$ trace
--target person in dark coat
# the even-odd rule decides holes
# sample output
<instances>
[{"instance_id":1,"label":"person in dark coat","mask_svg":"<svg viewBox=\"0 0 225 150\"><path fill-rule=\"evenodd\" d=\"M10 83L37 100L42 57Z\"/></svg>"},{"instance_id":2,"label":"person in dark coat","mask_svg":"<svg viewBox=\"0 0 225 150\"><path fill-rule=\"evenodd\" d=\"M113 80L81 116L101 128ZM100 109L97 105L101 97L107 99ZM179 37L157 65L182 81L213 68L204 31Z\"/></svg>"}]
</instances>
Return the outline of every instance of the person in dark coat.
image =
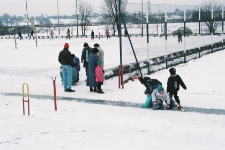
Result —
<instances>
[{"instance_id":1,"label":"person in dark coat","mask_svg":"<svg viewBox=\"0 0 225 150\"><path fill-rule=\"evenodd\" d=\"M67 43L64 44L64 49L59 53L58 60L62 66L63 75L63 79L64 91L67 92L74 92L76 91L71 89L72 81L72 67L75 67L75 63L74 65L71 53L68 48L69 48L69 44Z\"/></svg>"},{"instance_id":2,"label":"person in dark coat","mask_svg":"<svg viewBox=\"0 0 225 150\"><path fill-rule=\"evenodd\" d=\"M91 46L90 48L88 44L89 43L84 43L83 47L84 47L82 52L81 59L81 63L83 63L83 67L87 68L85 69L86 73L87 76L88 62L88 58L92 50Z\"/></svg>"},{"instance_id":3,"label":"person in dark coat","mask_svg":"<svg viewBox=\"0 0 225 150\"><path fill-rule=\"evenodd\" d=\"M94 40L94 33L92 29L91 36L91 40Z\"/></svg>"},{"instance_id":4,"label":"person in dark coat","mask_svg":"<svg viewBox=\"0 0 225 150\"><path fill-rule=\"evenodd\" d=\"M180 84L186 91L187 88L180 76L177 74L176 73L176 69L172 67L170 70L169 68L170 76L168 79L167 84L167 91L169 94L169 95L171 99L174 95L175 101L176 101L178 105L177 107L179 108L183 108L180 104L180 100L178 94Z\"/></svg>"},{"instance_id":5,"label":"person in dark coat","mask_svg":"<svg viewBox=\"0 0 225 150\"><path fill-rule=\"evenodd\" d=\"M90 88L90 92L94 91L95 93L96 91L97 83L96 81L95 70L98 64L98 62L99 58L97 54L100 51L96 48L94 48L89 56L88 61L87 79L86 87L87 86L91 87Z\"/></svg>"},{"instance_id":6,"label":"person in dark coat","mask_svg":"<svg viewBox=\"0 0 225 150\"><path fill-rule=\"evenodd\" d=\"M19 30L18 35L21 41L22 38L23 39L21 32Z\"/></svg>"},{"instance_id":7,"label":"person in dark coat","mask_svg":"<svg viewBox=\"0 0 225 150\"><path fill-rule=\"evenodd\" d=\"M31 36L34 40L34 35L33 37L34 32L35 31L31 30L29 39L31 39Z\"/></svg>"},{"instance_id":8,"label":"person in dark coat","mask_svg":"<svg viewBox=\"0 0 225 150\"><path fill-rule=\"evenodd\" d=\"M178 30L178 41L179 43L182 42L182 34L180 30Z\"/></svg>"}]
</instances>

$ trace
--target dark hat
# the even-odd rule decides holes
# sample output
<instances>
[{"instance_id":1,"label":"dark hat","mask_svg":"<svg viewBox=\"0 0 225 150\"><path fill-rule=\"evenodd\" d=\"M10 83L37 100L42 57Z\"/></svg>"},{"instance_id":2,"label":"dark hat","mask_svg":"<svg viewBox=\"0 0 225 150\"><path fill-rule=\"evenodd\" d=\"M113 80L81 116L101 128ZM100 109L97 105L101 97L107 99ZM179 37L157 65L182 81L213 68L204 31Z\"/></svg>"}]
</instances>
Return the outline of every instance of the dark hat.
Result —
<instances>
[{"instance_id":1,"label":"dark hat","mask_svg":"<svg viewBox=\"0 0 225 150\"><path fill-rule=\"evenodd\" d=\"M158 91L163 91L164 89L160 84L158 87Z\"/></svg>"},{"instance_id":2,"label":"dark hat","mask_svg":"<svg viewBox=\"0 0 225 150\"><path fill-rule=\"evenodd\" d=\"M73 58L76 56L74 54L70 54L72 55L72 59Z\"/></svg>"},{"instance_id":3,"label":"dark hat","mask_svg":"<svg viewBox=\"0 0 225 150\"><path fill-rule=\"evenodd\" d=\"M142 83L140 84L145 84L147 80L150 80L150 77L143 77L145 78L141 77L137 79Z\"/></svg>"},{"instance_id":4,"label":"dark hat","mask_svg":"<svg viewBox=\"0 0 225 150\"><path fill-rule=\"evenodd\" d=\"M92 51L94 53L98 53L100 51L96 48L93 48Z\"/></svg>"},{"instance_id":5,"label":"dark hat","mask_svg":"<svg viewBox=\"0 0 225 150\"><path fill-rule=\"evenodd\" d=\"M100 46L97 42L96 44L95 42L94 47L99 47Z\"/></svg>"},{"instance_id":6,"label":"dark hat","mask_svg":"<svg viewBox=\"0 0 225 150\"><path fill-rule=\"evenodd\" d=\"M176 69L172 67L172 68L169 69L169 71L171 75L175 75L176 73Z\"/></svg>"},{"instance_id":7,"label":"dark hat","mask_svg":"<svg viewBox=\"0 0 225 150\"><path fill-rule=\"evenodd\" d=\"M88 43L84 43L83 47L89 47Z\"/></svg>"},{"instance_id":8,"label":"dark hat","mask_svg":"<svg viewBox=\"0 0 225 150\"><path fill-rule=\"evenodd\" d=\"M69 48L69 44L67 43L65 43L64 46L64 48L68 49Z\"/></svg>"}]
</instances>

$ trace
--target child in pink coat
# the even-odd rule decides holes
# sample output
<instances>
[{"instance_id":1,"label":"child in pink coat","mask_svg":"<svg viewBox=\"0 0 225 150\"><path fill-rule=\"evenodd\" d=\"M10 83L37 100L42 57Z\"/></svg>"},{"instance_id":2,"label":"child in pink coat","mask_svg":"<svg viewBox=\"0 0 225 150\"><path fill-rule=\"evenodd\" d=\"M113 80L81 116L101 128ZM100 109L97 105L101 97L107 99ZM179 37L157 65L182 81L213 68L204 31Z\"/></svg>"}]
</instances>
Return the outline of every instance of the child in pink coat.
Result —
<instances>
[{"instance_id":1,"label":"child in pink coat","mask_svg":"<svg viewBox=\"0 0 225 150\"><path fill-rule=\"evenodd\" d=\"M100 94L104 93L101 88L102 83L103 85L104 80L104 76L102 68L102 60L98 60L98 64L95 70L95 73L97 85L97 93L101 93Z\"/></svg>"}]
</instances>

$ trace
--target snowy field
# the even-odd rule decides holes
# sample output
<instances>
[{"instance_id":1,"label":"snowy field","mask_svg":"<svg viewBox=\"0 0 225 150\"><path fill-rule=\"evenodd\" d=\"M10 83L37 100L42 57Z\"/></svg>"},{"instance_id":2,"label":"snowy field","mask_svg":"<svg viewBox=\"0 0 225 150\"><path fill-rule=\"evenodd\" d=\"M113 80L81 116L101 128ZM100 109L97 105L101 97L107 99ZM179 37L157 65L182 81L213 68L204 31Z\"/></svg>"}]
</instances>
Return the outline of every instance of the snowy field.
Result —
<instances>
[{"instance_id":1,"label":"snowy field","mask_svg":"<svg viewBox=\"0 0 225 150\"><path fill-rule=\"evenodd\" d=\"M182 106L186 108L185 112L176 111L141 109L141 105L145 102L146 97L143 93L146 88L137 81L130 81L126 84L124 89L118 89L118 79L114 78L106 81L102 87L104 94L91 93L85 85L85 71L83 67L80 72L80 81L71 88L77 91L74 93L65 93L59 77L59 70L58 55L65 42L70 43L70 51L79 57L81 54L83 43L87 41L91 47L95 43L99 43L105 52L105 68L116 67L119 63L119 55L118 38L113 38L109 40L104 39L92 41L89 39L81 38L68 40L62 39L56 39L52 41L46 39L38 40L38 47L35 47L35 40L17 40L18 50L14 46L14 40L0 40L0 86L0 103L1 107L0 114L0 150L20 150L29 149L36 150L63 149L70 150L74 149L125 150L129 149L136 150L154 149L189 150L210 150L214 149L219 150L223 150L225 146L224 140L225 138L225 99L224 88L225 78L222 77L225 73L224 66L224 61L225 51L221 51L208 55L202 57L201 59L193 60L184 65L183 64L176 66L177 72L182 78L187 87L186 91L182 89L179 92ZM30 92L31 110L31 116L22 116L22 97L21 95L23 83L28 83ZM163 50L164 38L157 37L151 39L150 48L151 58L166 52ZM150 75L151 78L156 78L162 82L165 88L169 74L168 69L163 70ZM176 36L168 39L169 51L175 51L182 50L184 44L178 44ZM57 76L56 85L58 110L54 112L53 93L53 86L51 77ZM129 45L124 44L123 54L125 62L134 58ZM190 47L199 47L198 37L191 36L187 38L188 43L192 43ZM210 37L205 36L201 38L201 45L210 43ZM146 50L146 45L136 44L133 48L144 49L143 54ZM214 41L221 40L221 36L214 36ZM147 38L136 38L132 40L143 41ZM155 50L154 47L160 47L162 50ZM123 39L124 43L128 39Z\"/></svg>"}]
</instances>

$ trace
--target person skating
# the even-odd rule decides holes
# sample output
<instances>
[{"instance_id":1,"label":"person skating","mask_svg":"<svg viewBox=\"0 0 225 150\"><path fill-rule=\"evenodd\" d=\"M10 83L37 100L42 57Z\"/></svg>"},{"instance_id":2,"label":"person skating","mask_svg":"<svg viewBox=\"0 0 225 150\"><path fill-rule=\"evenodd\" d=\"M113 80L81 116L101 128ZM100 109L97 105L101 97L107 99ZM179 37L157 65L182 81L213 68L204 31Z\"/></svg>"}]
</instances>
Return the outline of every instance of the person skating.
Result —
<instances>
[{"instance_id":1,"label":"person skating","mask_svg":"<svg viewBox=\"0 0 225 150\"><path fill-rule=\"evenodd\" d=\"M180 104L180 100L178 94L179 89L180 85L186 90L187 88L180 76L177 74L176 73L176 69L172 67L172 68L169 69L170 75L169 79L168 77L167 86L167 91L169 94L169 95L171 99L174 95L175 101L176 101L178 105L177 107L181 109L183 109L183 108Z\"/></svg>"}]
</instances>

